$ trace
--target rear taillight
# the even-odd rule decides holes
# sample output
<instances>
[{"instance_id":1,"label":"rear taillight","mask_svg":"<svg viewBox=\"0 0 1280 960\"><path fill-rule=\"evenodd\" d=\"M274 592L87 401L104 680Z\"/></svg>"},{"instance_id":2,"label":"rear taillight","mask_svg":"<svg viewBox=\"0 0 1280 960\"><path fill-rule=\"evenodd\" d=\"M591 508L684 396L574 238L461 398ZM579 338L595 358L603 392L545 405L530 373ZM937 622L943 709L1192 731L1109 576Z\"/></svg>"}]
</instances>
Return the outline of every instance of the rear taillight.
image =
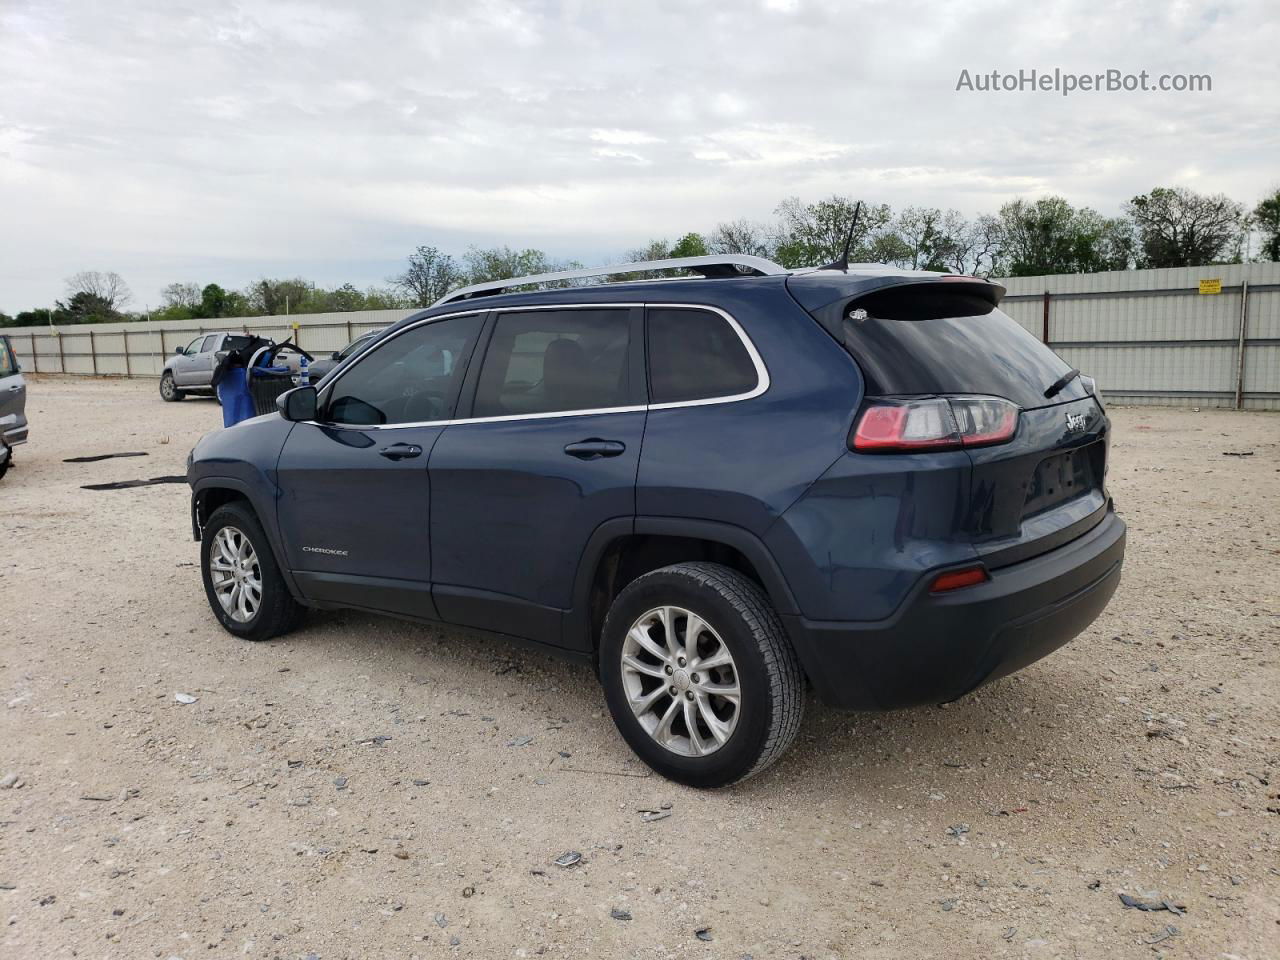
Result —
<instances>
[{"instance_id":1,"label":"rear taillight","mask_svg":"<svg viewBox=\"0 0 1280 960\"><path fill-rule=\"evenodd\" d=\"M1105 412L1105 406L1101 392L1096 381L1093 377L1081 374L1079 379L1084 386L1088 393L1092 395L1100 408Z\"/></svg>"},{"instance_id":2,"label":"rear taillight","mask_svg":"<svg viewBox=\"0 0 1280 960\"><path fill-rule=\"evenodd\" d=\"M1019 408L1003 398L976 396L950 396L907 400L879 399L871 401L865 406L851 438L851 449L865 452L883 452L948 449L983 446L1008 442L1016 432Z\"/></svg>"}]
</instances>

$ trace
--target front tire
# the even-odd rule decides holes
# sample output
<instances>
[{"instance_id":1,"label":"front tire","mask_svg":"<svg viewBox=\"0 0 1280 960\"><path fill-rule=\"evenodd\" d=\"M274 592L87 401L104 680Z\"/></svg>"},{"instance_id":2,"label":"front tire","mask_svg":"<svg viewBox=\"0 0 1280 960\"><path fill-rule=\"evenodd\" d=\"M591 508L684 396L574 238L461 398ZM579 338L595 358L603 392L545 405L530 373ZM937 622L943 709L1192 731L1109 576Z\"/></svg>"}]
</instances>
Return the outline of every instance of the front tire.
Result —
<instances>
[{"instance_id":1,"label":"front tire","mask_svg":"<svg viewBox=\"0 0 1280 960\"><path fill-rule=\"evenodd\" d=\"M163 400L167 402L176 402L185 399L185 394L177 387L172 374L170 371L165 371L162 375L160 382L159 389L160 394Z\"/></svg>"},{"instance_id":2,"label":"front tire","mask_svg":"<svg viewBox=\"0 0 1280 960\"><path fill-rule=\"evenodd\" d=\"M291 595L283 579L266 535L252 510L243 502L231 502L214 511L201 534L201 570L207 598L214 615L229 633L250 641L261 641L290 632L300 624L305 610Z\"/></svg>"},{"instance_id":3,"label":"front tire","mask_svg":"<svg viewBox=\"0 0 1280 960\"><path fill-rule=\"evenodd\" d=\"M764 770L786 752L800 730L805 690L797 658L766 595L756 583L732 569L715 563L689 562L662 568L634 580L614 600L603 628L600 650L600 674L610 712L623 738L646 764L667 778L694 787L717 787L737 782Z\"/></svg>"}]
</instances>

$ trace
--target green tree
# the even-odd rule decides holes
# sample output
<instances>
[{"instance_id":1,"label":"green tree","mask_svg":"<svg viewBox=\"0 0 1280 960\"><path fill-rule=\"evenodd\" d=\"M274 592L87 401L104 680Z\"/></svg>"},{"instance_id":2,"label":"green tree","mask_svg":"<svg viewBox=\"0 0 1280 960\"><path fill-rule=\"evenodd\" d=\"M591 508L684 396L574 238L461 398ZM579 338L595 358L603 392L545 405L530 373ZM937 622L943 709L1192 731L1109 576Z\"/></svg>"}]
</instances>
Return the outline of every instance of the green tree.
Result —
<instances>
[{"instance_id":1,"label":"green tree","mask_svg":"<svg viewBox=\"0 0 1280 960\"><path fill-rule=\"evenodd\" d=\"M999 215L1002 268L1011 276L1030 276L1125 269L1129 264L1130 248L1123 239L1131 233L1131 227L1123 219L1109 219L1086 207L1076 208L1060 196L1049 196L1033 202L1018 199L1001 207Z\"/></svg>"},{"instance_id":2,"label":"green tree","mask_svg":"<svg viewBox=\"0 0 1280 960\"><path fill-rule=\"evenodd\" d=\"M421 245L408 258L406 271L390 279L391 284L402 293L412 306L426 307L433 304L451 290L464 284L466 280L453 257L432 246Z\"/></svg>"},{"instance_id":3,"label":"green tree","mask_svg":"<svg viewBox=\"0 0 1280 960\"><path fill-rule=\"evenodd\" d=\"M72 295L65 303L61 301L57 302L52 320L56 324L84 324L119 321L123 317L113 308L111 302L102 296L85 290L81 290Z\"/></svg>"},{"instance_id":4,"label":"green tree","mask_svg":"<svg viewBox=\"0 0 1280 960\"><path fill-rule=\"evenodd\" d=\"M49 325L53 320L53 311L48 308L38 308L31 310L18 312L14 318L13 326L26 326Z\"/></svg>"},{"instance_id":5,"label":"green tree","mask_svg":"<svg viewBox=\"0 0 1280 960\"><path fill-rule=\"evenodd\" d=\"M819 266L838 260L842 254L852 224L854 227L849 258L850 262L884 262L884 258L897 259L903 255L904 245L890 236L892 215L889 205L863 203L854 226L854 214L859 202L851 198L834 195L816 203L802 204L796 196L784 200L774 211L779 218L774 258L785 267Z\"/></svg>"},{"instance_id":6,"label":"green tree","mask_svg":"<svg viewBox=\"0 0 1280 960\"><path fill-rule=\"evenodd\" d=\"M298 312L306 312L305 303L314 290L314 284L301 278L277 279L264 278L251 285L243 292L243 296L251 312L257 315L273 316Z\"/></svg>"},{"instance_id":7,"label":"green tree","mask_svg":"<svg viewBox=\"0 0 1280 960\"><path fill-rule=\"evenodd\" d=\"M230 315L228 311L228 294L226 290L216 283L211 283L202 288L199 304L193 307L193 315L197 318L212 319Z\"/></svg>"},{"instance_id":8,"label":"green tree","mask_svg":"<svg viewBox=\"0 0 1280 960\"><path fill-rule=\"evenodd\" d=\"M1134 221L1138 239L1138 266L1149 268L1208 265L1223 262L1239 262L1246 219L1244 206L1222 194L1202 195L1182 187L1152 189L1150 193L1134 197L1126 206L1126 211Z\"/></svg>"},{"instance_id":9,"label":"green tree","mask_svg":"<svg viewBox=\"0 0 1280 960\"><path fill-rule=\"evenodd\" d=\"M739 254L771 258L775 256L774 246L769 236L767 226L742 218L739 220L719 223L705 241L709 254Z\"/></svg>"},{"instance_id":10,"label":"green tree","mask_svg":"<svg viewBox=\"0 0 1280 960\"><path fill-rule=\"evenodd\" d=\"M674 258L705 256L709 254L707 243L702 234L691 232L682 236L670 250L669 255Z\"/></svg>"},{"instance_id":11,"label":"green tree","mask_svg":"<svg viewBox=\"0 0 1280 960\"><path fill-rule=\"evenodd\" d=\"M1280 261L1280 188L1264 199L1253 210L1251 221L1253 226L1262 233L1262 248L1259 254L1264 261Z\"/></svg>"}]
</instances>

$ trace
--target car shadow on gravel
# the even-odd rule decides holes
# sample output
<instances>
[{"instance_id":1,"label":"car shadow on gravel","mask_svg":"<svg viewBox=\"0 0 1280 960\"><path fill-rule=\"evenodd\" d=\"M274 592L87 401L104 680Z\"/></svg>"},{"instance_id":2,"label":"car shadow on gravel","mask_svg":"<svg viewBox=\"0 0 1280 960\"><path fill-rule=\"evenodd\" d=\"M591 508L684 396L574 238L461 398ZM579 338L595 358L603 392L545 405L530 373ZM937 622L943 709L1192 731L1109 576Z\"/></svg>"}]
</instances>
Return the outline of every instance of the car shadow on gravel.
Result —
<instances>
[{"instance_id":1,"label":"car shadow on gravel","mask_svg":"<svg viewBox=\"0 0 1280 960\"><path fill-rule=\"evenodd\" d=\"M1061 764L1079 745L1066 735L1088 718L1105 717L1109 706L1097 685L1088 683L1071 660L1050 658L1010 677L1003 678L950 704L886 712L842 712L826 707L810 694L802 727L794 747L769 771L732 789L745 795L775 791L780 786L815 796L831 790L878 789L908 773L930 768L942 775L985 768L1022 769L1055 755ZM303 628L283 641L294 648L288 657L294 670L307 668L298 662L366 660L377 650L377 675L389 683L424 678L448 688L535 710L552 699L555 710L603 750L614 752L619 766L631 762L633 754L614 730L592 669L495 635L451 627L419 624L353 611L312 612Z\"/></svg>"}]
</instances>

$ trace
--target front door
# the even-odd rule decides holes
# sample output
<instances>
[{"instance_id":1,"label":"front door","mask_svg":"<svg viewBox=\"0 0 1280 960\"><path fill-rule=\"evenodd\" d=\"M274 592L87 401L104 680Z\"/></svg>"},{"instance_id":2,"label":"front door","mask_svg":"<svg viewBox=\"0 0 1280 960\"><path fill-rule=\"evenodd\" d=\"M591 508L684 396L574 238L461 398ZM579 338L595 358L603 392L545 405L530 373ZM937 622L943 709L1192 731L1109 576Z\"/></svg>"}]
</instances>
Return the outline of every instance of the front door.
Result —
<instances>
[{"instance_id":1,"label":"front door","mask_svg":"<svg viewBox=\"0 0 1280 960\"><path fill-rule=\"evenodd\" d=\"M496 311L483 361L468 382L476 384L473 402L438 440L430 458L433 595L442 620L560 644L562 612L572 606L575 574L588 539L601 522L635 515L635 481L645 423L641 311L635 308L578 308Z\"/></svg>"},{"instance_id":2,"label":"front door","mask_svg":"<svg viewBox=\"0 0 1280 960\"><path fill-rule=\"evenodd\" d=\"M454 413L461 383L482 322L481 313L420 322L390 336L350 366L321 393L318 421L295 424L279 459L279 528L287 559L302 592L311 599L430 618L436 617L430 594L431 560L428 532L431 491L426 468L431 451Z\"/></svg>"},{"instance_id":3,"label":"front door","mask_svg":"<svg viewBox=\"0 0 1280 960\"><path fill-rule=\"evenodd\" d=\"M170 366L175 383L181 386L192 385L196 380L195 372L198 355L206 337L202 335L192 341L171 361Z\"/></svg>"}]
</instances>

